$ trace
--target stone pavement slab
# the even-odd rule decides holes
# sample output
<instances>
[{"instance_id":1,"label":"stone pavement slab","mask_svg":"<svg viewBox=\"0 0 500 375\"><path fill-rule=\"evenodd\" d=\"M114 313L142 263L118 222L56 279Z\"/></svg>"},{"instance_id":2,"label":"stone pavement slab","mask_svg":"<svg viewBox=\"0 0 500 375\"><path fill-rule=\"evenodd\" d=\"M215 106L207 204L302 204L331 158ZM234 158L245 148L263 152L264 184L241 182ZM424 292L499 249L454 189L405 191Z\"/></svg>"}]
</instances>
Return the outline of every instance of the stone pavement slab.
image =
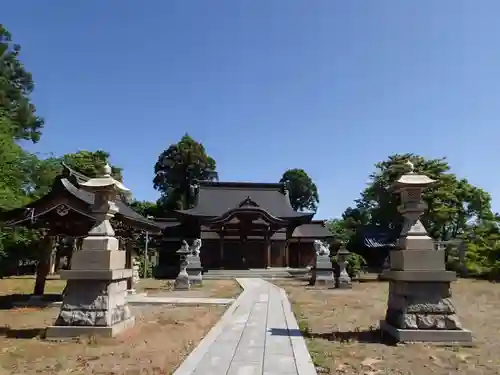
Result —
<instances>
[{"instance_id":1,"label":"stone pavement slab","mask_svg":"<svg viewBox=\"0 0 500 375\"><path fill-rule=\"evenodd\" d=\"M174 373L174 375L317 375L316 371L295 318L292 312L290 303L284 290L264 280L255 278L242 278L237 280L244 289L238 298L229 308L220 320L205 337Z\"/></svg>"},{"instance_id":2,"label":"stone pavement slab","mask_svg":"<svg viewBox=\"0 0 500 375\"><path fill-rule=\"evenodd\" d=\"M195 304L212 304L227 305L233 303L236 299L226 298L212 298L190 297L160 297L148 296L134 295L130 295L126 297L129 304Z\"/></svg>"}]
</instances>

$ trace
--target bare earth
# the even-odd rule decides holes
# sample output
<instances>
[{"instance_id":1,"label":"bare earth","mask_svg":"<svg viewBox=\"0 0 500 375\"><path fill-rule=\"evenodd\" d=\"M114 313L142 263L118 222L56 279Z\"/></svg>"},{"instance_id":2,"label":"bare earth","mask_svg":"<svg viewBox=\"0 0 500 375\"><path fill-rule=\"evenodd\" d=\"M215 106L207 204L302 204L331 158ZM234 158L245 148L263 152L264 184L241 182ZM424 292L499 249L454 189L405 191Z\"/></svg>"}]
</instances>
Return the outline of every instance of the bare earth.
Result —
<instances>
[{"instance_id":1,"label":"bare earth","mask_svg":"<svg viewBox=\"0 0 500 375\"><path fill-rule=\"evenodd\" d=\"M435 346L422 344L396 345L381 342L378 321L384 317L387 299L388 284L384 282L355 283L350 291L319 289L308 287L306 282L294 280L275 282L286 290L293 305L299 325L305 334L309 349L320 374L404 374L425 375L472 374L491 375L500 373L500 285L482 281L462 279L453 284L453 300L464 327L471 330L474 336L474 346L470 347Z\"/></svg>"},{"instance_id":2,"label":"bare earth","mask_svg":"<svg viewBox=\"0 0 500 375\"><path fill-rule=\"evenodd\" d=\"M58 374L113 375L172 374L175 369L198 343L223 314L226 308L222 306L188 306L159 305L131 308L137 319L135 327L114 339L105 339L93 337L82 338L76 342L50 342L40 339L45 327L53 323L59 311L58 308L37 309L33 308L11 309L0 309L0 374ZM236 281L212 281L192 292L217 297L233 297L241 291ZM28 293L32 291L34 280L29 278L17 279L18 278L0 280L0 295L23 293ZM161 294L167 281L145 280L142 290L146 285L151 295L156 291ZM47 292L56 293L64 289L64 280L50 280L47 285ZM183 296L195 296L187 292Z\"/></svg>"}]
</instances>

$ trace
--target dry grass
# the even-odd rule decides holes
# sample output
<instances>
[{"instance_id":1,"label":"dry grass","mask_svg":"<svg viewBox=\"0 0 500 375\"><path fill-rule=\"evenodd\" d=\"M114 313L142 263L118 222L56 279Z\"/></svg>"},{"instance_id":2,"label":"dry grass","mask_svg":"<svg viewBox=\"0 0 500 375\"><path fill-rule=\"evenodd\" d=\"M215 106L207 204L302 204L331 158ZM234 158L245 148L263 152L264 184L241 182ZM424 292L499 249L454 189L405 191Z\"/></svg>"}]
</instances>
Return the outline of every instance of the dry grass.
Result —
<instances>
[{"instance_id":1,"label":"dry grass","mask_svg":"<svg viewBox=\"0 0 500 375\"><path fill-rule=\"evenodd\" d=\"M375 282L355 284L351 291L310 289L306 287L306 283L293 280L275 282L287 291L294 307L297 320L305 334L309 349L318 368L318 373L331 374L405 374L423 375L434 374L440 375L451 374L500 374L500 285L484 281L466 280L461 279L453 285L453 299L463 326L474 333L475 345L471 347L448 347L419 344L405 345L389 345L381 343L378 322L385 314L388 284Z\"/></svg>"},{"instance_id":2,"label":"dry grass","mask_svg":"<svg viewBox=\"0 0 500 375\"><path fill-rule=\"evenodd\" d=\"M179 306L165 305L161 306L131 307L136 316L136 326L115 339L83 338L77 342L54 343L42 340L44 328L53 323L59 312L59 308L25 308L13 309L9 301L26 297L33 291L34 277L14 277L0 280L0 303L0 321L0 374L57 374L114 375L171 374L222 315L227 307L215 306ZM205 281L203 286L184 292L174 292L170 281L149 279L140 281L138 292L147 291L149 295L233 298L241 292L239 284L231 280ZM60 294L66 282L55 277L48 280L46 286L46 293Z\"/></svg>"},{"instance_id":3,"label":"dry grass","mask_svg":"<svg viewBox=\"0 0 500 375\"><path fill-rule=\"evenodd\" d=\"M241 288L235 280L204 280L202 286L192 286L191 291L174 291L174 280L142 279L137 286L137 292L146 292L152 296L190 297L223 298L233 298L240 294ZM32 293L34 288L35 280L35 276L24 276L20 277L12 277L0 279L0 297L12 295L28 295ZM45 294L60 294L66 285L66 280L60 280L58 276L52 276L47 279L45 290Z\"/></svg>"},{"instance_id":4,"label":"dry grass","mask_svg":"<svg viewBox=\"0 0 500 375\"><path fill-rule=\"evenodd\" d=\"M0 296L10 295L15 294L31 294L33 291L35 283L35 276L22 276L20 277L11 277L0 279ZM49 277L46 282L45 291L46 294L60 294L64 288L66 284L66 280L61 280L57 277Z\"/></svg>"},{"instance_id":5,"label":"dry grass","mask_svg":"<svg viewBox=\"0 0 500 375\"><path fill-rule=\"evenodd\" d=\"M174 280L169 280L145 279L140 281L137 289L140 291L146 292L151 296L174 297L194 297L217 298L233 298L240 294L241 288L235 280L204 280L202 286L191 286L191 290L187 291L174 291Z\"/></svg>"},{"instance_id":6,"label":"dry grass","mask_svg":"<svg viewBox=\"0 0 500 375\"><path fill-rule=\"evenodd\" d=\"M221 316L226 307L203 306L199 307L162 306L156 307L134 308L136 315L136 326L115 339L102 339L94 337L83 338L76 342L49 342L38 338L45 327L53 323L58 311L55 307L42 310L30 309L0 310L1 331L0 344L0 374L63 374L108 375L171 374Z\"/></svg>"}]
</instances>

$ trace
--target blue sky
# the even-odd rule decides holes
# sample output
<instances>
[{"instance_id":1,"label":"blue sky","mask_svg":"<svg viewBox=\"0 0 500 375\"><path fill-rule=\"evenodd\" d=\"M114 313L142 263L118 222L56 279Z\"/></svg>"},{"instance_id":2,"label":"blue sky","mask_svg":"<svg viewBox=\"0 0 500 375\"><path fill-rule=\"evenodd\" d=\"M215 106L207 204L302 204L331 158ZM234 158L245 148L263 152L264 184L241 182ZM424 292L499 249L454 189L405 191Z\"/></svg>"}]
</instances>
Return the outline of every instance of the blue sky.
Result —
<instances>
[{"instance_id":1,"label":"blue sky","mask_svg":"<svg viewBox=\"0 0 500 375\"><path fill-rule=\"evenodd\" d=\"M2 20L23 48L22 58L37 83L34 99L40 114L46 118L46 127L40 143L28 148L35 152L63 154L83 149L105 149L112 154L112 162L124 168L126 184L138 199L156 200L157 194L152 188L153 166L160 152L187 132L205 145L208 153L216 159L221 180L274 182L289 168L304 168L317 183L321 200L317 218L336 217L359 196L375 163L394 153L414 152L429 157L447 156L454 172L493 194L495 210L500 210L500 173L495 162L500 159L500 29L498 0L421 0L417 1L383 0L346 1L334 0L198 0L140 1L124 0L50 1L19 0L2 3Z\"/></svg>"}]
</instances>

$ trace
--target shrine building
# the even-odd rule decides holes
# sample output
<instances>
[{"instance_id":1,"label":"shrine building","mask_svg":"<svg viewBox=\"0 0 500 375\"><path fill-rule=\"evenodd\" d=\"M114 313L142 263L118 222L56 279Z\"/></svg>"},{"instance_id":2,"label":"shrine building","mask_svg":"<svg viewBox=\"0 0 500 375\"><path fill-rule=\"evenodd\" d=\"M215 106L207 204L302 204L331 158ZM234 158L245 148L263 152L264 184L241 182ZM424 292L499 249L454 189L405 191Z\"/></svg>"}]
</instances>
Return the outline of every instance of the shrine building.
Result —
<instances>
[{"instance_id":1,"label":"shrine building","mask_svg":"<svg viewBox=\"0 0 500 375\"><path fill-rule=\"evenodd\" d=\"M173 252L179 248L181 240L185 239L189 242L199 237L203 242L200 255L204 269L240 269L282 267L301 268L313 264L315 253L313 246L314 239L325 240L333 237L326 227L324 221L312 220L315 213L295 211L292 207L284 183L211 182L205 181L198 184L196 196L196 202L193 208L175 211L170 218L156 218L157 222L164 226L162 246L159 255L159 268L171 262Z\"/></svg>"}]
</instances>

